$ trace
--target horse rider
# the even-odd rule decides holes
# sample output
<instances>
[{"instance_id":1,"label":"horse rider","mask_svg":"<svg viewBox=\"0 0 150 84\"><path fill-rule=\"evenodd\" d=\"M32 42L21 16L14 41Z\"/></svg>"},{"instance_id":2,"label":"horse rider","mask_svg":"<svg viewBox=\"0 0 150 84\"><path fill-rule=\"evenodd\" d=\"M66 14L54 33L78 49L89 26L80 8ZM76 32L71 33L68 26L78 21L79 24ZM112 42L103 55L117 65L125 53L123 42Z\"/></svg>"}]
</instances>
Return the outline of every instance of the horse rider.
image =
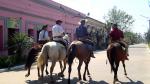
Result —
<instances>
[{"instance_id":1,"label":"horse rider","mask_svg":"<svg viewBox=\"0 0 150 84\"><path fill-rule=\"evenodd\" d=\"M64 40L63 39L63 38L65 34L63 27L61 26L62 22L61 20L57 20L55 25L52 27L52 31L53 41L60 43L65 46L66 50L67 48L67 42L66 44Z\"/></svg>"},{"instance_id":2,"label":"horse rider","mask_svg":"<svg viewBox=\"0 0 150 84\"><path fill-rule=\"evenodd\" d=\"M42 29L39 34L39 38L38 41L39 39L39 44L43 45L49 41L50 40L47 28L48 25L44 25L42 28Z\"/></svg>"},{"instance_id":3,"label":"horse rider","mask_svg":"<svg viewBox=\"0 0 150 84\"><path fill-rule=\"evenodd\" d=\"M120 44L121 45L123 50L125 50L127 56L129 56L128 51L128 46L123 40L124 36L123 31L122 31L119 29L117 24L113 24L112 26L112 30L109 34L110 39L110 43L107 49L108 51L114 46L114 42L115 44L116 42Z\"/></svg>"},{"instance_id":4,"label":"horse rider","mask_svg":"<svg viewBox=\"0 0 150 84\"><path fill-rule=\"evenodd\" d=\"M95 58L94 54L93 53L93 42L89 39L89 35L87 31L87 27L85 25L86 20L85 22L85 20L81 20L80 23L79 27L77 29L76 27L76 32L75 33L78 40L83 42L85 45L86 43L86 45L90 52L90 56L93 58Z\"/></svg>"}]
</instances>

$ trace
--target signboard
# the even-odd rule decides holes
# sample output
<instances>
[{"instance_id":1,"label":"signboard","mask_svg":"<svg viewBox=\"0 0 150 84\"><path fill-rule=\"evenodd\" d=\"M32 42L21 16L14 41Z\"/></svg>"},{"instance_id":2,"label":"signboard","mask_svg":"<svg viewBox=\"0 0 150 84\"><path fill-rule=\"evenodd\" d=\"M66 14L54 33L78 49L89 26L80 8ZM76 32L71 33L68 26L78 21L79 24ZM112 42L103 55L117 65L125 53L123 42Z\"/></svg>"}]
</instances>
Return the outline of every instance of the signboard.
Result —
<instances>
[{"instance_id":1,"label":"signboard","mask_svg":"<svg viewBox=\"0 0 150 84\"><path fill-rule=\"evenodd\" d=\"M9 17L7 20L7 28L19 28L20 22L21 24L21 19L19 18Z\"/></svg>"}]
</instances>

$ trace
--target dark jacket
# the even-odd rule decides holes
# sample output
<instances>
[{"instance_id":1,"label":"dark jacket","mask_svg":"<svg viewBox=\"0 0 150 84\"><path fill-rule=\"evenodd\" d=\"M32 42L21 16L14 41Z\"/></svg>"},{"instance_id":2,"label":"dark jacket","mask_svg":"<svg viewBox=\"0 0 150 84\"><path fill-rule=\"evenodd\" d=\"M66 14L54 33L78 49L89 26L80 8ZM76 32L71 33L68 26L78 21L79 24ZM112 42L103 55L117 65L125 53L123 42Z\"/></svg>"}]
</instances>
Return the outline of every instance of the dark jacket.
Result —
<instances>
[{"instance_id":1,"label":"dark jacket","mask_svg":"<svg viewBox=\"0 0 150 84\"><path fill-rule=\"evenodd\" d=\"M77 28L76 29L76 37L78 38L81 37L79 38L86 37L88 35L87 28L85 26L81 25Z\"/></svg>"}]
</instances>

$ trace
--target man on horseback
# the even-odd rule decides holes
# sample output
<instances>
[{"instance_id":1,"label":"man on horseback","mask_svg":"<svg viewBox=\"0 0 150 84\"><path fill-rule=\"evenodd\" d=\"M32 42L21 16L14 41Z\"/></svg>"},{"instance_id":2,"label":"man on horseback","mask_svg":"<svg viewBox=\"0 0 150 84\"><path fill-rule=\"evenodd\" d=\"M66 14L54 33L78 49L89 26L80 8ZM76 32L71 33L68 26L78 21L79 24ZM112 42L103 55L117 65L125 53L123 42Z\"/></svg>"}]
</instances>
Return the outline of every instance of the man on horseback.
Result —
<instances>
[{"instance_id":1,"label":"man on horseback","mask_svg":"<svg viewBox=\"0 0 150 84\"><path fill-rule=\"evenodd\" d=\"M110 50L113 46L115 42L116 44L116 42L120 44L123 48L125 50L127 57L129 55L128 52L128 45L123 41L124 35L123 34L123 30L122 32L119 28L118 30L118 25L117 24L113 24L112 26L112 30L109 35L110 37L110 43L107 49L108 50Z\"/></svg>"},{"instance_id":2,"label":"man on horseback","mask_svg":"<svg viewBox=\"0 0 150 84\"><path fill-rule=\"evenodd\" d=\"M81 23L79 27L77 28L76 29L76 33L75 33L78 40L79 40L86 44L86 45L91 53L91 55L89 55L93 58L95 58L94 54L93 53L93 43L90 39L89 41L89 36L87 31L87 27L85 25L85 20L81 20L81 22L79 23Z\"/></svg>"},{"instance_id":3,"label":"man on horseback","mask_svg":"<svg viewBox=\"0 0 150 84\"><path fill-rule=\"evenodd\" d=\"M56 23L52 28L52 32L53 40L59 43L60 43L66 47L67 50L67 46L64 40L63 41L63 37L65 34L63 27L61 26L62 22L61 20L57 20Z\"/></svg>"},{"instance_id":4,"label":"man on horseback","mask_svg":"<svg viewBox=\"0 0 150 84\"><path fill-rule=\"evenodd\" d=\"M38 41L39 39L39 44L42 44L43 45L49 41L49 37L48 33L47 28L48 25L44 25L42 28L42 29L39 34L39 38Z\"/></svg>"}]
</instances>

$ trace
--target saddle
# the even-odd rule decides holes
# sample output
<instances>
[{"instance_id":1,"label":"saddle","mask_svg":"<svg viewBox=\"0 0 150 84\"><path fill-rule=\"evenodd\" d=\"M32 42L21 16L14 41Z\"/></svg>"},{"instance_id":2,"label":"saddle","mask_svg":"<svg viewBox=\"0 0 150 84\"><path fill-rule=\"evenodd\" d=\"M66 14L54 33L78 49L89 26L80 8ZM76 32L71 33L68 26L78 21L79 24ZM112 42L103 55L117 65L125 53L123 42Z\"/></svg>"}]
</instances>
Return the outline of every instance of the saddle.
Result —
<instances>
[{"instance_id":1,"label":"saddle","mask_svg":"<svg viewBox=\"0 0 150 84\"><path fill-rule=\"evenodd\" d=\"M94 45L92 41L88 39L84 40L78 40L84 43L89 51L91 55L89 55L93 58L95 58L94 54L93 53L93 47Z\"/></svg>"},{"instance_id":2,"label":"saddle","mask_svg":"<svg viewBox=\"0 0 150 84\"><path fill-rule=\"evenodd\" d=\"M63 45L67 51L67 44L63 41L59 41L61 40L57 41L59 40L52 40Z\"/></svg>"},{"instance_id":3,"label":"saddle","mask_svg":"<svg viewBox=\"0 0 150 84\"><path fill-rule=\"evenodd\" d=\"M123 44L118 42L114 42L114 43L109 44L108 50L112 49L114 47L121 46L121 48L124 52L125 50L125 46Z\"/></svg>"}]
</instances>

